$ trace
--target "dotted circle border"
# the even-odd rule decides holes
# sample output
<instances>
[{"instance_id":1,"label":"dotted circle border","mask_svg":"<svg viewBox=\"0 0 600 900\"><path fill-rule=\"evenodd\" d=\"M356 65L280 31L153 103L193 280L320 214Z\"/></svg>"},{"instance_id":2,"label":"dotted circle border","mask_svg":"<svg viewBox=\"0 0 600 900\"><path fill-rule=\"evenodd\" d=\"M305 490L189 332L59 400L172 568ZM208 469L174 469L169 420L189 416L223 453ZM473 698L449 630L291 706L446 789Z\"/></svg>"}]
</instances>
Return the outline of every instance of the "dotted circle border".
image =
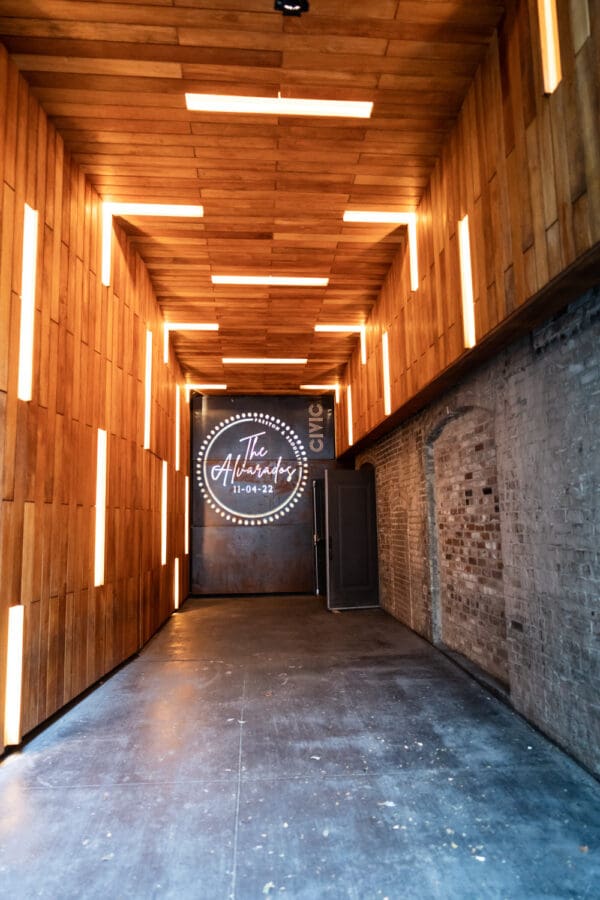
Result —
<instances>
[{"instance_id":1,"label":"dotted circle border","mask_svg":"<svg viewBox=\"0 0 600 900\"><path fill-rule=\"evenodd\" d=\"M196 459L196 475L203 498L210 508L229 523L247 526L254 526L266 524L275 524L296 506L306 486L308 478L308 461L306 451L298 434L279 417L260 412L234 414L219 422L204 438ZM267 513L253 514L246 514L235 511L224 505L211 490L206 474L206 465L208 454L213 443L222 433L235 425L244 422L252 422L269 427L285 438L292 449L296 460L299 464L299 476L292 492L279 506Z\"/></svg>"}]
</instances>

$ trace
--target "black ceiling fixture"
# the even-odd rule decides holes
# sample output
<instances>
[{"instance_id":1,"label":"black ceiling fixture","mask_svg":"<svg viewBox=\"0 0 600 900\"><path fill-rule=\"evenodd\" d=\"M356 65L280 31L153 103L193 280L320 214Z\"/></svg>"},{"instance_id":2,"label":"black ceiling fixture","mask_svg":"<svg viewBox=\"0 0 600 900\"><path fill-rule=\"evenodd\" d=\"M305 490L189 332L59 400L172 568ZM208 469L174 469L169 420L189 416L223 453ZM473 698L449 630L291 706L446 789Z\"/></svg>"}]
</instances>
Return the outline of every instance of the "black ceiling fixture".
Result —
<instances>
[{"instance_id":1,"label":"black ceiling fixture","mask_svg":"<svg viewBox=\"0 0 600 900\"><path fill-rule=\"evenodd\" d=\"M301 16L302 12L309 12L309 0L275 0L274 9L282 12L284 16Z\"/></svg>"}]
</instances>

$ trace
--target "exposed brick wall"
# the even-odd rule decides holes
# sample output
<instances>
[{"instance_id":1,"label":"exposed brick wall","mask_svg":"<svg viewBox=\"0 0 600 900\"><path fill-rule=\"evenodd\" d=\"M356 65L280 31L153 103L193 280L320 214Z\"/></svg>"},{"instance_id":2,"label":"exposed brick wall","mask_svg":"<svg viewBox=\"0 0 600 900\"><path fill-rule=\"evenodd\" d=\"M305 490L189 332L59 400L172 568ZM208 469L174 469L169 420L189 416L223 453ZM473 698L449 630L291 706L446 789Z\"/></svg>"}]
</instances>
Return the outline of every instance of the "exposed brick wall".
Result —
<instances>
[{"instance_id":1,"label":"exposed brick wall","mask_svg":"<svg viewBox=\"0 0 600 900\"><path fill-rule=\"evenodd\" d=\"M509 684L511 699L515 707L600 775L600 286L573 303L563 314L509 348L358 458L357 466L369 460L376 468L381 600L387 610L428 639L442 640ZM467 496L466 480L474 482L473 495ZM449 543L463 539L463 547Z\"/></svg>"},{"instance_id":2,"label":"exposed brick wall","mask_svg":"<svg viewBox=\"0 0 600 900\"><path fill-rule=\"evenodd\" d=\"M434 503L431 511L437 548L437 601L439 605L440 638L445 645L471 659L491 675L504 682L508 681L505 606L502 573L502 555L495 438L492 418L487 410L474 408L451 419L433 443L433 489Z\"/></svg>"}]
</instances>

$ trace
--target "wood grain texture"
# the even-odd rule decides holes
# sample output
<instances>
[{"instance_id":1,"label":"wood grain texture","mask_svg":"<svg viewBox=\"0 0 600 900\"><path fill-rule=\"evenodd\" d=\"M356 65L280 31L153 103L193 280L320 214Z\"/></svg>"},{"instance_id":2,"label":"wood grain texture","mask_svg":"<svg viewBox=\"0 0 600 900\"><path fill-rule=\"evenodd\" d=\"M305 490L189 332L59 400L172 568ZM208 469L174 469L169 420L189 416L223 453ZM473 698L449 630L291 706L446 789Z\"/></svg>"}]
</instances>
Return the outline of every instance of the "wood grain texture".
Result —
<instances>
[{"instance_id":1,"label":"wood grain texture","mask_svg":"<svg viewBox=\"0 0 600 900\"><path fill-rule=\"evenodd\" d=\"M415 397L431 398L430 384L448 384L470 354L463 347L457 228L459 219L469 214L475 302L476 335L479 343L492 336L495 348L504 323L507 341L518 335L517 320L524 331L532 325L525 309L566 269L576 291L597 280L598 272L589 266L589 256L600 240L600 188L598 178L598 48L600 37L600 17L591 15L589 35L583 40L579 16L574 24L579 38L574 46L567 4L561 7L560 32L563 79L553 96L543 96L536 2L511 2L499 34L494 37L465 97L458 119L442 150L417 209L420 284L417 293L410 292L407 245L400 246L368 320L370 354L365 372L355 348L344 379L352 385L355 441L364 442L373 433L382 433L383 415L380 334L385 329L390 335L393 421L415 409ZM338 447L348 448L344 417L340 417ZM585 281L577 277L578 259L585 263ZM565 304L573 295L567 283L564 288Z\"/></svg>"},{"instance_id":2,"label":"wood grain texture","mask_svg":"<svg viewBox=\"0 0 600 900\"><path fill-rule=\"evenodd\" d=\"M203 203L206 215L200 223L131 221L121 223L145 262L160 306L167 320L219 321L219 335L178 341L180 363L190 380L227 382L232 392L297 391L299 384L339 380L356 340L314 338L315 323L367 320L397 249L399 235L344 225L342 217L345 208L416 209L501 15L504 4L492 1L467 4L445 0L423 3L400 0L319 0L302 18L285 18L267 2L147 2L91 3L74 0L6 0L0 10L0 37L63 138L72 158L101 196L115 200ZM374 100L374 116L369 120L210 115L185 110L185 91ZM266 273L329 276L328 290L311 292L216 288L210 274L259 274ZM308 356L306 368L224 370L222 356Z\"/></svg>"},{"instance_id":3,"label":"wood grain texture","mask_svg":"<svg viewBox=\"0 0 600 900\"><path fill-rule=\"evenodd\" d=\"M99 284L99 199L16 70L0 46L1 87L2 181L1 287L2 343L0 350L0 551L1 573L0 618L0 720L3 716L8 607L21 602L25 608L22 732L26 733L139 648L172 611L173 559L180 557L180 596L187 594L187 566L184 554L184 484L189 470L187 453L183 452L181 471L175 472L175 385L184 381L174 354L168 367L162 360L163 319L147 271L138 253L117 226L114 284L110 289ZM39 212L33 399L30 403L17 399L23 206L26 201ZM108 431L108 469L105 585L93 587L94 553L96 448L98 427ZM145 329L154 332L151 450L142 450ZM160 484L162 459L169 460L168 565L160 565ZM181 446L189 436L188 407L181 407Z\"/></svg>"}]
</instances>

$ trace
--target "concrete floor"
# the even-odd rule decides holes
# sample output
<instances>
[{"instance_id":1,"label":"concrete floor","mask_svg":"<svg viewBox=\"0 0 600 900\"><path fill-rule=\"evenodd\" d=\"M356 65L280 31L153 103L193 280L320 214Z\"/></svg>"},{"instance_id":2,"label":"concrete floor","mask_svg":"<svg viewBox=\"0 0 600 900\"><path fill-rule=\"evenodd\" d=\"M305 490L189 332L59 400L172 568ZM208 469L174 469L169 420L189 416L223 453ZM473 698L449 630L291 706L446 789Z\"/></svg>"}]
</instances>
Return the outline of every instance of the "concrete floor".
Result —
<instances>
[{"instance_id":1,"label":"concrete floor","mask_svg":"<svg viewBox=\"0 0 600 900\"><path fill-rule=\"evenodd\" d=\"M0 896L14 898L198 898L202 900L260 900L282 896L299 900L419 900L423 898L600 898L600 785L434 649L379 610L329 614L315 597L189 600L141 654L0 765Z\"/></svg>"}]
</instances>

